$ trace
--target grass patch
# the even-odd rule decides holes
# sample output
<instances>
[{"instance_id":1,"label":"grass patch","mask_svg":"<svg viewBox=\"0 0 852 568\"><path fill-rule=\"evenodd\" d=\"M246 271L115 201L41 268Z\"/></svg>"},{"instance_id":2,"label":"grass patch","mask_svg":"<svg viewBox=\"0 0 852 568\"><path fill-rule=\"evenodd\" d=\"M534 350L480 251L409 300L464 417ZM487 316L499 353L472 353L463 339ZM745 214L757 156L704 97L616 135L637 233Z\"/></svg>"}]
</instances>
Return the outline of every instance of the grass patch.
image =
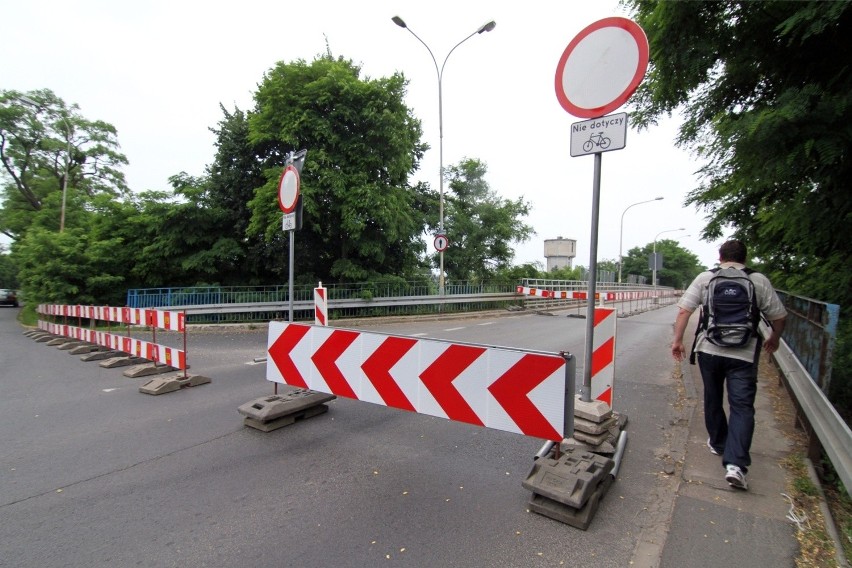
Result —
<instances>
[{"instance_id":1,"label":"grass patch","mask_svg":"<svg viewBox=\"0 0 852 568\"><path fill-rule=\"evenodd\" d=\"M802 455L794 453L790 455L782 461L782 465L790 475L788 482L788 494L793 501L793 508L790 514L799 518L798 529L796 533L800 548L800 553L796 561L796 568L836 568L838 565L835 554L835 545L825 528L825 520L820 509L820 498L818 489L809 476L806 463Z\"/></svg>"}]
</instances>

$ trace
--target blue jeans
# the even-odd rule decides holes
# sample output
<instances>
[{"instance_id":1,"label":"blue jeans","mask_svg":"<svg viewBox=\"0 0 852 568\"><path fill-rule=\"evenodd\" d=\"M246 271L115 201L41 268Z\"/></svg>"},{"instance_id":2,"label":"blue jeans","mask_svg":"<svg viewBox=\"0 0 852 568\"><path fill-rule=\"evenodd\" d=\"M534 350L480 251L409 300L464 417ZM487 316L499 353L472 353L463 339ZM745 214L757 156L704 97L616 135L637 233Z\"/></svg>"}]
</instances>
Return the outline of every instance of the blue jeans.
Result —
<instances>
[{"instance_id":1,"label":"blue jeans","mask_svg":"<svg viewBox=\"0 0 852 568\"><path fill-rule=\"evenodd\" d=\"M710 444L717 449L724 448L722 462L724 466L731 464L738 465L745 473L751 463L750 450L755 424L755 413L754 404L757 388L757 364L736 359L698 352L698 364L704 384L704 401L705 423L710 439ZM726 382L731 419L727 419L723 406Z\"/></svg>"}]
</instances>

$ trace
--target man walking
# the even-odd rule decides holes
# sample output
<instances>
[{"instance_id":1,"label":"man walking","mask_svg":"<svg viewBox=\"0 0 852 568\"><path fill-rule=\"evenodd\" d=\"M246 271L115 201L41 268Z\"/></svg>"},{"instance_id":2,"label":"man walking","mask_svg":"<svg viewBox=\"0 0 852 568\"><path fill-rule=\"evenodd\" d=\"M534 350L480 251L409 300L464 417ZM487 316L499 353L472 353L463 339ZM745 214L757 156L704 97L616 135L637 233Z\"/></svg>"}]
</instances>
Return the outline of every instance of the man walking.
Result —
<instances>
[{"instance_id":1,"label":"man walking","mask_svg":"<svg viewBox=\"0 0 852 568\"><path fill-rule=\"evenodd\" d=\"M720 269L704 272L696 277L678 303L679 310L674 326L674 338L671 349L673 358L678 361L684 360L685 352L683 337L689 318L696 308L702 307L702 318L694 347L704 387L704 401L705 423L709 436L707 444L713 454L722 456L722 465L726 468L725 480L733 487L745 490L748 486L745 475L751 462L750 450L755 424L754 404L757 388L757 369L761 339L756 334L750 337L747 332L738 346L735 341L726 341L725 335L737 335L731 329L723 330L724 324L715 326L707 320L717 312L709 304L713 303L712 282L720 271L741 275L753 292L757 309L768 321L772 331L763 343L763 349L769 354L776 350L785 325L786 311L770 282L764 275L746 269L747 246L737 240L729 240L719 248ZM727 384L730 418L727 418L722 404Z\"/></svg>"}]
</instances>

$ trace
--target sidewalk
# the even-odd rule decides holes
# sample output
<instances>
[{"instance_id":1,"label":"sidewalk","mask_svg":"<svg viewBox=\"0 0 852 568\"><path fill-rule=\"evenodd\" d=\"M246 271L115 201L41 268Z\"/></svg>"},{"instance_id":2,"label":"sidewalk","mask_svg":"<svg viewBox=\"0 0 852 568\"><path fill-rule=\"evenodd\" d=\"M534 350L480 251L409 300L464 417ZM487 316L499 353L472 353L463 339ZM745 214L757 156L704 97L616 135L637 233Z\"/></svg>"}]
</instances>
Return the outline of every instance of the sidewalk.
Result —
<instances>
[{"instance_id":1,"label":"sidewalk","mask_svg":"<svg viewBox=\"0 0 852 568\"><path fill-rule=\"evenodd\" d=\"M678 480L674 508L659 566L672 568L741 567L747 566L781 568L794 566L798 548L794 526L786 517L791 504L782 494L786 492L786 473L779 463L793 450L793 443L788 434L792 429L792 416L787 424L777 421L773 404L787 396L778 382L777 372L764 355L760 364L758 390L756 401L756 426L751 450L752 464L748 472L749 491L735 490L726 483L720 457L711 454L706 445L707 433L704 424L702 381L697 366L684 361L682 366L685 395L693 406L689 426L683 466Z\"/></svg>"}]
</instances>

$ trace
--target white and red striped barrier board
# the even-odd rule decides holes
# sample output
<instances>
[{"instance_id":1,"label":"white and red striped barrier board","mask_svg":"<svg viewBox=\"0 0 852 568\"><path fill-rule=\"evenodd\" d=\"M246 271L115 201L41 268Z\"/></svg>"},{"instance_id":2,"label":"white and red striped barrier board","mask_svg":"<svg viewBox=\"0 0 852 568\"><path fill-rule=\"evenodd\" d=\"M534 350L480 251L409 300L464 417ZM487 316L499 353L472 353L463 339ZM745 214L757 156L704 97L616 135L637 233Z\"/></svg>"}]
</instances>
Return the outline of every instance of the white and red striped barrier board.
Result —
<instances>
[{"instance_id":1,"label":"white and red striped barrier board","mask_svg":"<svg viewBox=\"0 0 852 568\"><path fill-rule=\"evenodd\" d=\"M267 380L415 412L556 441L563 439L566 398L566 359L558 354L534 353L508 349L398 336L391 336L344 329L282 322L269 322Z\"/></svg>"},{"instance_id":2,"label":"white and red striped barrier board","mask_svg":"<svg viewBox=\"0 0 852 568\"><path fill-rule=\"evenodd\" d=\"M40 321L38 327L47 332L95 344L155 362L174 367L182 370L186 369L186 353L182 350L130 337L61 324L56 324Z\"/></svg>"},{"instance_id":3,"label":"white and red striped barrier board","mask_svg":"<svg viewBox=\"0 0 852 568\"><path fill-rule=\"evenodd\" d=\"M324 326L327 325L328 319L328 310L327 289L322 286L320 281L320 285L314 289L315 315L315 324Z\"/></svg>"},{"instance_id":4,"label":"white and red striped barrier board","mask_svg":"<svg viewBox=\"0 0 852 568\"><path fill-rule=\"evenodd\" d=\"M181 332L185 331L185 313L178 311L122 307L65 305L40 305L37 311L42 314L58 316L85 318L125 324L156 327L161 329Z\"/></svg>"},{"instance_id":5,"label":"white and red striped barrier board","mask_svg":"<svg viewBox=\"0 0 852 568\"><path fill-rule=\"evenodd\" d=\"M607 308L594 308L594 327L590 394L592 399L604 401L612 408L613 381L614 375L616 325L617 318L615 309Z\"/></svg>"}]
</instances>

